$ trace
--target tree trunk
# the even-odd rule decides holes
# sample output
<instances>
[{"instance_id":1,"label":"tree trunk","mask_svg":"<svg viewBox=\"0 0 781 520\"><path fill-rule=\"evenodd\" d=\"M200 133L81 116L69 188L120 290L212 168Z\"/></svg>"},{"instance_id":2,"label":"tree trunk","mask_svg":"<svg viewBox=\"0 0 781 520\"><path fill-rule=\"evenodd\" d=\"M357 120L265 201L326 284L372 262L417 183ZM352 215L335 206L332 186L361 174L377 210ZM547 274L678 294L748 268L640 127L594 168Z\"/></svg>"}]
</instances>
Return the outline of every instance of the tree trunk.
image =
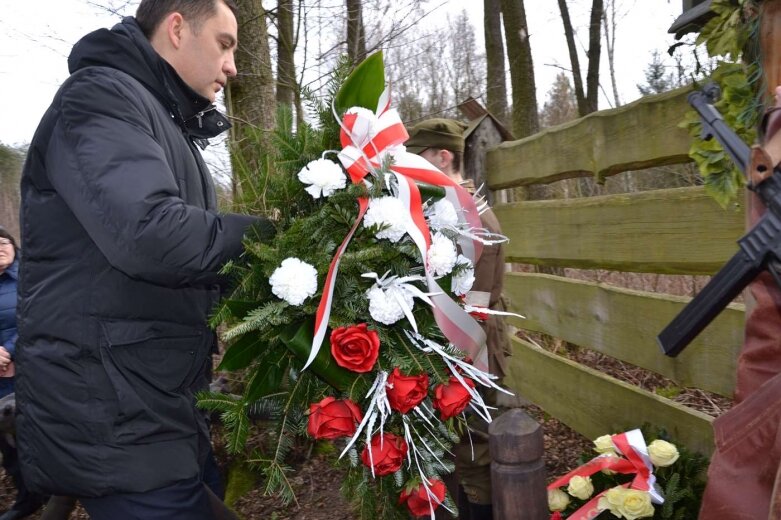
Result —
<instances>
[{"instance_id":1,"label":"tree trunk","mask_svg":"<svg viewBox=\"0 0 781 520\"><path fill-rule=\"evenodd\" d=\"M24 150L0 144L0 226L4 227L9 233L15 237L18 243L20 239L19 213L20 205L20 185L21 173L26 151Z\"/></svg>"},{"instance_id":2,"label":"tree trunk","mask_svg":"<svg viewBox=\"0 0 781 520\"><path fill-rule=\"evenodd\" d=\"M270 150L270 133L274 129L276 116L274 86L266 21L266 13L261 0L242 0L239 5L238 20L239 47L236 52L236 66L239 74L229 82L226 97L226 103L233 125L230 136L230 146L232 154L234 200L239 200L241 191L238 176L243 171L255 171L260 167L262 154ZM258 137L248 138L254 133Z\"/></svg>"},{"instance_id":3,"label":"tree trunk","mask_svg":"<svg viewBox=\"0 0 781 520\"><path fill-rule=\"evenodd\" d=\"M602 18L604 31L610 76L614 99L615 107L621 106L620 98L618 93L616 79L614 54L616 24L616 0L608 0L608 7L606 8Z\"/></svg>"},{"instance_id":4,"label":"tree trunk","mask_svg":"<svg viewBox=\"0 0 781 520\"><path fill-rule=\"evenodd\" d=\"M588 113L583 85L583 81L582 77L576 45L575 46L574 33L566 2L566 0L558 0L558 3L563 22L566 41L570 58L574 86L578 108L579 115L583 116Z\"/></svg>"},{"instance_id":5,"label":"tree trunk","mask_svg":"<svg viewBox=\"0 0 781 520\"><path fill-rule=\"evenodd\" d=\"M512 124L514 136L519 139L537 132L539 128L534 72L527 25L523 0L501 0L502 10L510 69L512 90Z\"/></svg>"},{"instance_id":6,"label":"tree trunk","mask_svg":"<svg viewBox=\"0 0 781 520\"><path fill-rule=\"evenodd\" d=\"M345 0L347 11L347 49L348 55L353 64L357 64L364 60L366 56L366 52L365 31L362 16L362 9L361 0Z\"/></svg>"},{"instance_id":7,"label":"tree trunk","mask_svg":"<svg viewBox=\"0 0 781 520\"><path fill-rule=\"evenodd\" d=\"M598 110L599 77L599 68L601 49L601 22L603 11L603 0L593 0L591 13L589 33L588 65L586 85L586 107L589 113L594 112Z\"/></svg>"},{"instance_id":8,"label":"tree trunk","mask_svg":"<svg viewBox=\"0 0 781 520\"><path fill-rule=\"evenodd\" d=\"M277 77L276 96L277 103L292 108L296 87L294 53L295 49L294 40L294 21L292 0L279 0L277 5L278 39Z\"/></svg>"},{"instance_id":9,"label":"tree trunk","mask_svg":"<svg viewBox=\"0 0 781 520\"><path fill-rule=\"evenodd\" d=\"M507 96L504 47L501 31L501 0L484 0L484 25L487 73L487 108L497 119L506 124L507 120Z\"/></svg>"}]
</instances>

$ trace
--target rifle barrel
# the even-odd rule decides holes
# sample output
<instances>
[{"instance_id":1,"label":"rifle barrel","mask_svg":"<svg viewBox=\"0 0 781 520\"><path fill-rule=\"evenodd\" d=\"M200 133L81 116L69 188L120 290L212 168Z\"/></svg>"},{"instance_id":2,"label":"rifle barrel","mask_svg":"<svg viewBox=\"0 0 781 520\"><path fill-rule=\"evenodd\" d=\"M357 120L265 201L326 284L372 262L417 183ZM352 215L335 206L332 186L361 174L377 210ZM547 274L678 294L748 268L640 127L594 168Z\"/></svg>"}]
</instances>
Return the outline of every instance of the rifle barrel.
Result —
<instances>
[{"instance_id":1,"label":"rifle barrel","mask_svg":"<svg viewBox=\"0 0 781 520\"><path fill-rule=\"evenodd\" d=\"M676 357L744 288L751 281L761 272L762 267L757 265L747 253L741 248L718 273L711 280L658 335L657 341L664 354L671 357Z\"/></svg>"}]
</instances>

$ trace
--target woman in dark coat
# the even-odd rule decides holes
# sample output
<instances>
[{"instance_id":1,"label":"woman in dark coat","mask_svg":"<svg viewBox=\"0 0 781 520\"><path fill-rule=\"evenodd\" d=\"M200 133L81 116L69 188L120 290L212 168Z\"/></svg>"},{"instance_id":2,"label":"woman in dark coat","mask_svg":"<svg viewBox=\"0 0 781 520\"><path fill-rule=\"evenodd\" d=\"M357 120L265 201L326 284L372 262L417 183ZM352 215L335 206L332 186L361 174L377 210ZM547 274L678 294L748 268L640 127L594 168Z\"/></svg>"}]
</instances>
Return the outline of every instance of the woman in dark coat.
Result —
<instances>
[{"instance_id":1,"label":"woman in dark coat","mask_svg":"<svg viewBox=\"0 0 781 520\"><path fill-rule=\"evenodd\" d=\"M14 392L14 367L15 347L17 335L16 317L17 287L19 258L17 245L12 235L0 226L0 399ZM18 491L16 500L11 509L0 515L0 520L13 520L23 518L39 509L44 502L44 498L28 491L23 481L19 467L15 439L5 431L0 436L0 453L2 453L2 464L7 473L13 478Z\"/></svg>"},{"instance_id":2,"label":"woman in dark coat","mask_svg":"<svg viewBox=\"0 0 781 520\"><path fill-rule=\"evenodd\" d=\"M16 243L11 235L4 229L0 227L0 398L13 392L13 377L14 368L12 360L15 353L15 345L17 336L16 315L18 259Z\"/></svg>"}]
</instances>

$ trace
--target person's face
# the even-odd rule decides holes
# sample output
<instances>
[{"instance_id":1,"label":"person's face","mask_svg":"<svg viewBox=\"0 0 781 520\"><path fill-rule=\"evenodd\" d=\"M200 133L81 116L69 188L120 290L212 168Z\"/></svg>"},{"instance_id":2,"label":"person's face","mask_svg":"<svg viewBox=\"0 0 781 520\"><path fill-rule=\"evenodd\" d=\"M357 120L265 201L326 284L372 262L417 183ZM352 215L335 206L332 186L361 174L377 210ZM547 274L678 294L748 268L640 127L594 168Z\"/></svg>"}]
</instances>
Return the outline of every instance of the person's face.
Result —
<instances>
[{"instance_id":1,"label":"person's face","mask_svg":"<svg viewBox=\"0 0 781 520\"><path fill-rule=\"evenodd\" d=\"M447 175L451 175L453 173L451 168L453 155L449 150L433 148L426 148L418 154L434 166Z\"/></svg>"},{"instance_id":2,"label":"person's face","mask_svg":"<svg viewBox=\"0 0 781 520\"><path fill-rule=\"evenodd\" d=\"M13 245L9 239L0 236L0 272L4 271L14 262L15 256L15 251Z\"/></svg>"},{"instance_id":3,"label":"person's face","mask_svg":"<svg viewBox=\"0 0 781 520\"><path fill-rule=\"evenodd\" d=\"M440 161L438 157L438 150L433 148L426 148L418 154L425 159L434 166L439 167L439 163Z\"/></svg>"},{"instance_id":4,"label":"person's face","mask_svg":"<svg viewBox=\"0 0 781 520\"><path fill-rule=\"evenodd\" d=\"M181 40L172 64L182 79L195 91L214 102L217 92L226 86L228 77L234 77L237 73L234 60L234 54L237 42L237 21L230 8L221 1L216 0L216 11L213 16L205 20L197 28L183 19L180 36Z\"/></svg>"}]
</instances>

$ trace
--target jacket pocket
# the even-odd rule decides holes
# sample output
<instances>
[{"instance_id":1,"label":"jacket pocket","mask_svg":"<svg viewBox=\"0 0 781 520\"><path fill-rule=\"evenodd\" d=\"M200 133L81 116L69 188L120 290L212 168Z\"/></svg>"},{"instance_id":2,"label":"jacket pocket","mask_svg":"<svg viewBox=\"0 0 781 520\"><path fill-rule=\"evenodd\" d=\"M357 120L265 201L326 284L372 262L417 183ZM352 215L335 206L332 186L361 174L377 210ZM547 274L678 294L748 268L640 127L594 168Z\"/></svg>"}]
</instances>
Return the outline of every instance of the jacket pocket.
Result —
<instances>
[{"instance_id":1,"label":"jacket pocket","mask_svg":"<svg viewBox=\"0 0 781 520\"><path fill-rule=\"evenodd\" d=\"M197 430L193 397L188 387L201 375L208 352L210 334L205 329L167 322L150 322L123 320L101 321L101 362L118 401L113 424L114 439L121 443L152 442L164 441L195 434Z\"/></svg>"}]
</instances>

